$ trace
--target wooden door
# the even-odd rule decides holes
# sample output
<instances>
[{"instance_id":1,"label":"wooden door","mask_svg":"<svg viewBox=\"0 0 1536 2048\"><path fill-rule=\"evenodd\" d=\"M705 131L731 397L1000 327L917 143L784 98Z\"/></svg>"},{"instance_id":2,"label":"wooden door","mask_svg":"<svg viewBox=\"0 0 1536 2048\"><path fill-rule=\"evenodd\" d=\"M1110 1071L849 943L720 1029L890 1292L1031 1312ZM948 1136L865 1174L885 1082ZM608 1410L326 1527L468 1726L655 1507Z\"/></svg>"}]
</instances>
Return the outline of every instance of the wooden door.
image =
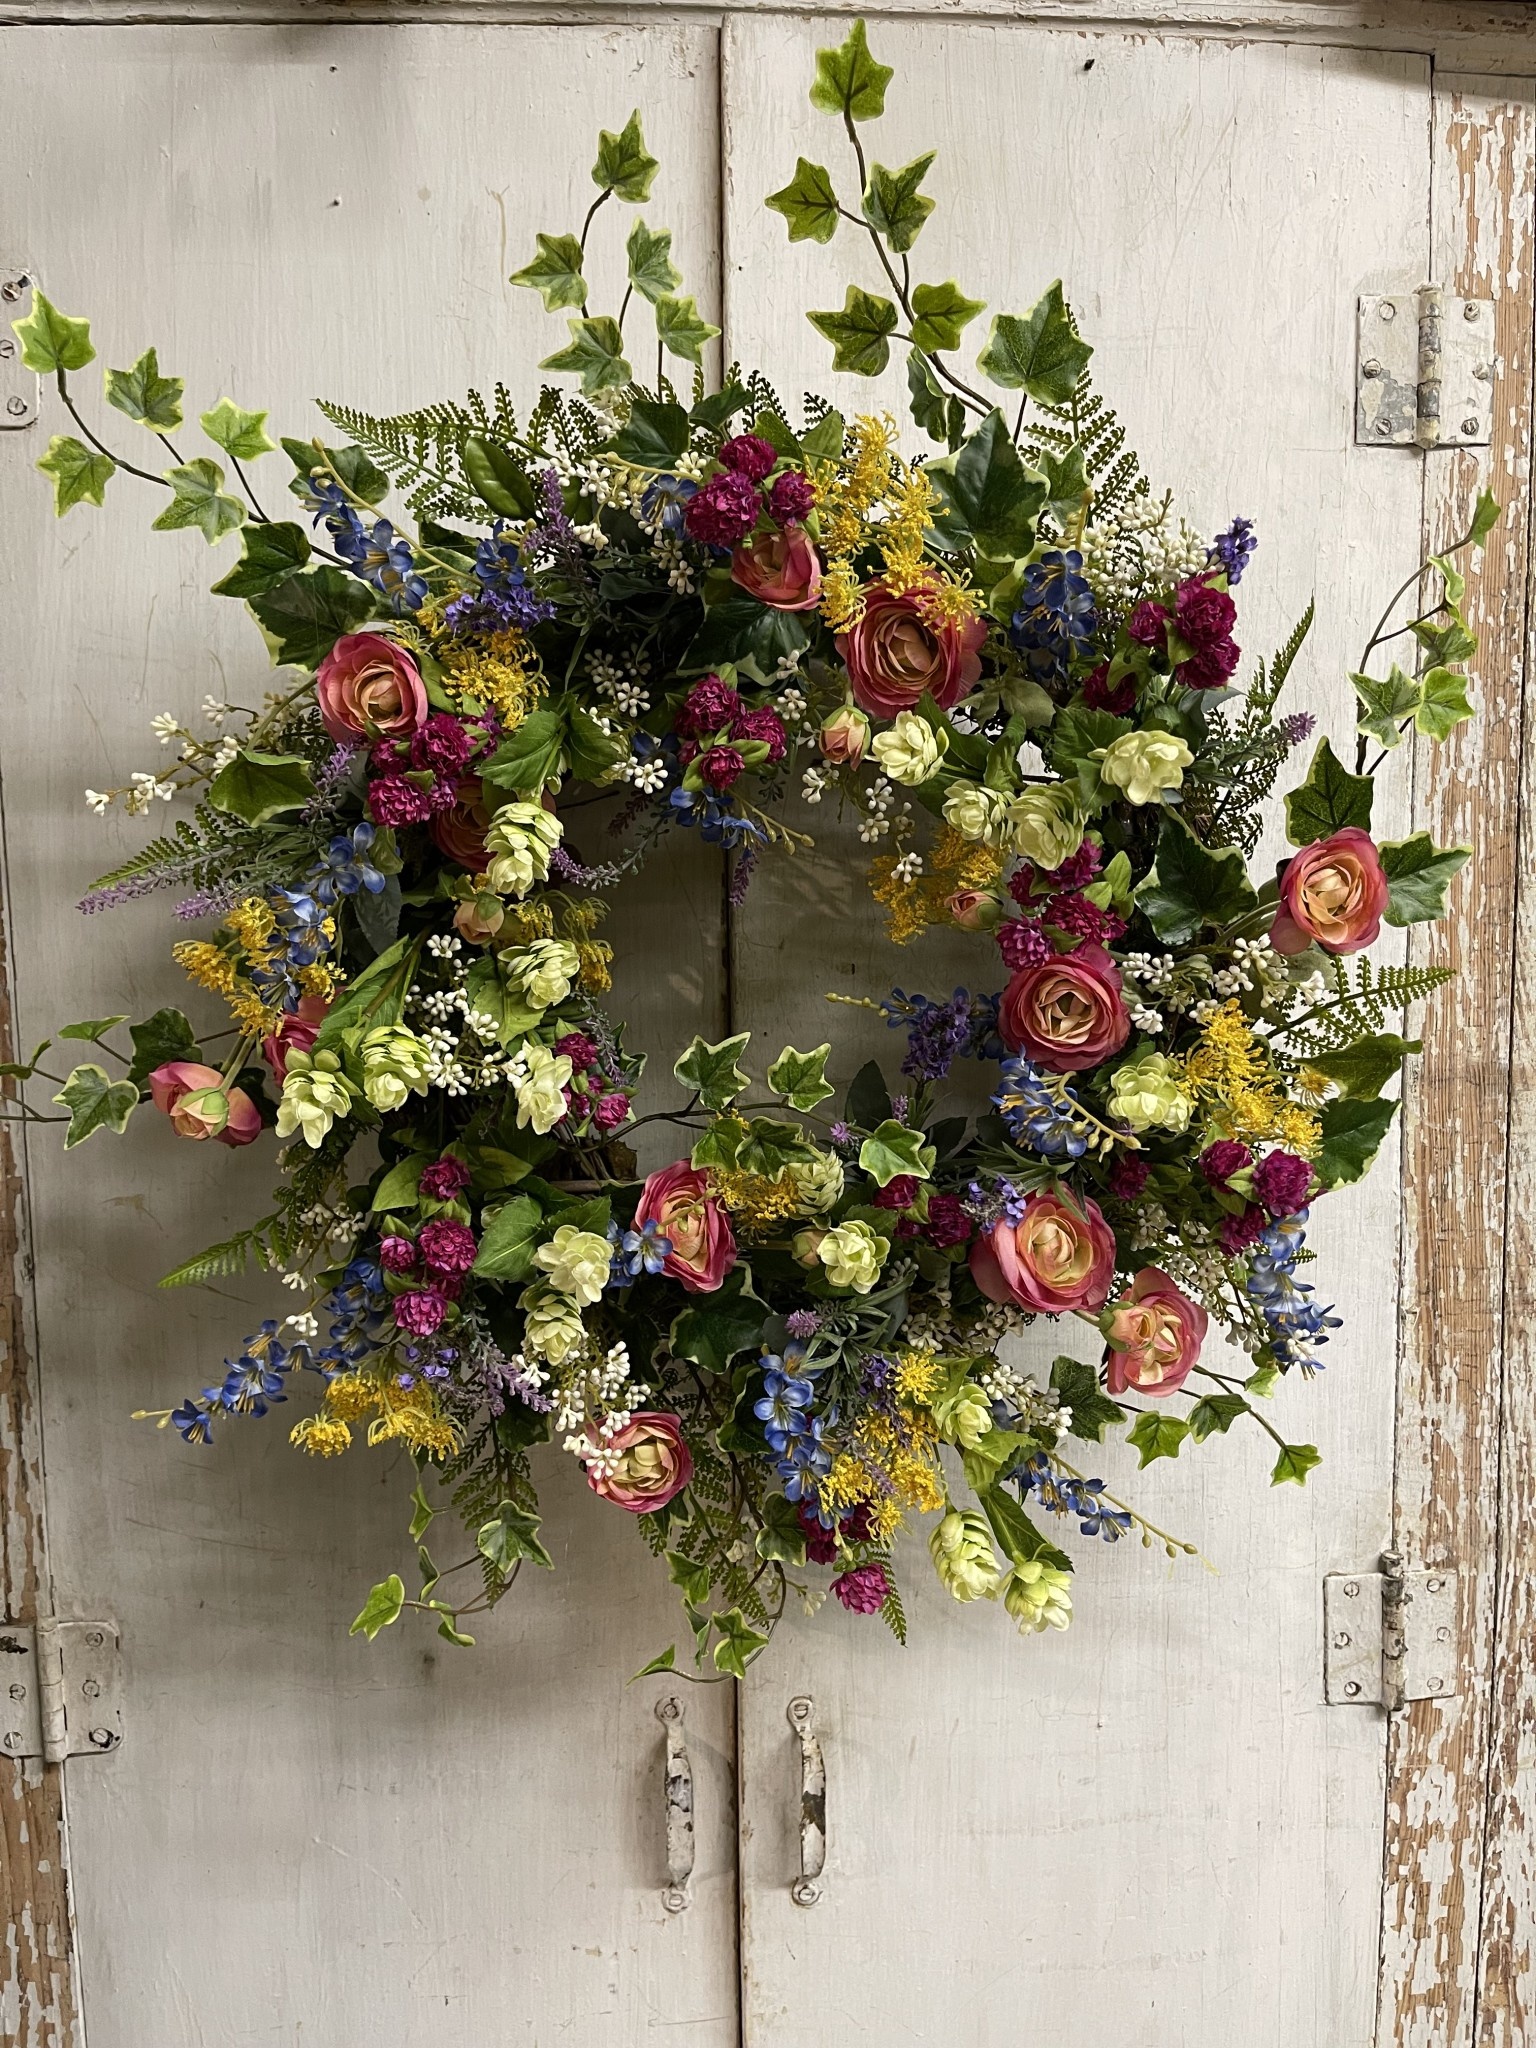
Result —
<instances>
[{"instance_id":1,"label":"wooden door","mask_svg":"<svg viewBox=\"0 0 1536 2048\"><path fill-rule=\"evenodd\" d=\"M119 1753L69 1765L68 1824L82 2000L93 2048L246 2041L482 2048L489 2042L631 2044L650 2028L703 2048L736 2041L731 1699L723 1688L686 1701L700 1825L693 1905L666 1913L659 1681L625 1684L672 1629L671 1593L624 1518L587 1497L557 1450L544 1456L554 1573L521 1585L469 1653L419 1633L366 1645L346 1632L371 1580L407 1559L404 1460L365 1451L318 1471L289 1450L281 1410L200 1450L127 1419L197 1389L272 1300L272 1287L160 1295L155 1277L247 1214L271 1163L210 1159L151 1133L130 1150L33 1143L28 1159L53 1602L62 1614L116 1616L126 1645L129 1733ZM382 413L510 377L528 397L548 335L536 296L504 282L534 236L581 208L597 132L641 106L667 166L657 190L706 307L717 297L708 197L717 180L715 35L700 29L132 29L5 29L4 253L94 322L104 364L128 363L150 342L205 407L226 390L301 436L322 428L310 400L334 394ZM160 901L82 922L68 906L147 829L90 818L81 788L157 758L149 717L269 687L265 652L242 608L207 596L216 558L198 536L151 534L149 497L52 525L31 431L0 436L3 755L17 1035L31 1043L62 1019L184 1000ZM719 1031L717 872L687 863L627 898L626 986L615 999L643 1041ZM56 1778L5 1761L7 1874L20 1897L0 2038L50 2045L73 2039L57 1860ZM48 1600L35 1545L12 1558L11 1601ZM254 487L281 498L280 456L266 458Z\"/></svg>"}]
</instances>

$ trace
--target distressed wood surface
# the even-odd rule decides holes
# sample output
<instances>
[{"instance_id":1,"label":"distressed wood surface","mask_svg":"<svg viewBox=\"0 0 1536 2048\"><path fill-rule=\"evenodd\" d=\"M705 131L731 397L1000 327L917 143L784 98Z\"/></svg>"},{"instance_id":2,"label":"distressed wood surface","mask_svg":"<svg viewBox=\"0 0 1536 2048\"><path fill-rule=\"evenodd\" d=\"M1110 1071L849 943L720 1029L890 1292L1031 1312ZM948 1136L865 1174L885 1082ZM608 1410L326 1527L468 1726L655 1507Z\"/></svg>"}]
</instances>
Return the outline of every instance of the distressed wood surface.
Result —
<instances>
[{"instance_id":1,"label":"distressed wood surface","mask_svg":"<svg viewBox=\"0 0 1536 2048\"><path fill-rule=\"evenodd\" d=\"M1349 1313L1316 1382L1285 1386L1272 1419L1327 1454L1306 1490L1270 1490L1266 1447L1235 1437L1138 1476L1121 1446L1094 1453L1092 1468L1164 1526L1201 1543L1217 1571L1062 1536L1078 1554L1078 1617L1067 1636L1020 1643L999 1612L958 1608L937 1590L920 1538L898 1554L913 1632L908 1650L836 1608L796 1623L744 1688L741 1741L746 2048L805 2048L806 1984L819 1986L817 2039L896 2044L962 2037L976 2048L1074 2037L1082 2021L1137 2048L1364 2043L1373 2027L1386 1746L1379 1714L1324 1707L1319 1664L1322 1575L1373 1559L1389 1530L1399 1191L1386 1163L1318 1212L1311 1277ZM1353 721L1345 675L1389 584L1414 562L1422 515L1418 460L1353 447L1354 295L1420 274L1428 258L1429 74L1417 60L1312 49L884 22L870 44L897 72L873 149L890 164L937 144L936 213L913 254L915 277L954 278L997 310L1026 305L1056 275L1067 279L1101 376L1153 478L1212 532L1237 510L1257 518L1262 549L1241 590L1239 638L1252 656L1277 643L1315 586L1320 622L1291 697L1346 737ZM761 203L804 153L846 179L836 126L787 96L825 35L810 23L732 19L725 30L727 344L742 360L772 362L780 387L906 415L902 379L828 379L825 348L799 309L841 303L843 282L875 283L854 240L791 247ZM891 951L849 918L858 881L808 865L765 870L736 922L735 1018L770 1050L826 1036L820 989L995 987L1001 975L979 944ZM819 1905L793 1904L799 1764L784 1708L798 1693L813 1698L826 1764L827 1866ZM1031 1364L1091 1343L1047 1324L1025 1334ZM1383 790L1383 830L1407 822L1406 775ZM895 1066L901 1041L876 1024L841 1072L869 1045Z\"/></svg>"},{"instance_id":2,"label":"distressed wood surface","mask_svg":"<svg viewBox=\"0 0 1536 2048\"><path fill-rule=\"evenodd\" d=\"M128 1416L198 1389L280 1295L271 1284L159 1295L154 1277L252 1212L271 1180L273 1159L177 1144L151 1117L129 1142L63 1158L53 1131L31 1147L53 1568L61 1612L114 1614L124 1629L128 1733L119 1753L68 1766L70 1843L91 2048L172 2048L261 2040L440 2048L568 2041L618 2048L656 2032L689 2048L727 2048L736 2038L732 1699L728 1687L689 1694L687 1732L699 1816L693 1905L665 1912L664 1734L651 1709L665 1682L625 1683L676 1632L675 1596L626 1516L593 1500L558 1449L541 1454L554 1573L528 1572L467 1653L405 1624L370 1647L345 1633L371 1580L409 1562L406 1458L364 1449L317 1468L287 1447L287 1423L314 1395L193 1451ZM642 105L665 167L646 218L676 227L680 260L706 308L718 302L710 206L717 161L716 42L710 30L316 29L7 30L0 171L7 225L59 304L93 315L103 363L129 362L150 341L203 407L227 389L287 432L314 432L316 394L383 411L515 377L527 398L563 329L506 274L588 205L595 133ZM159 760L149 716L268 688L265 649L243 608L207 594L221 563L196 535L151 534L148 488L56 527L35 461L48 428L0 438L0 604L6 620L0 723L11 847L17 1032L30 1043L61 1020L186 1000L161 898L80 925L70 907L91 877L146 837L145 824L93 822L80 791ZM721 1021L718 866L679 836L678 861L618 897L619 1011L656 1051ZM12 2003L48 1998L48 1962L16 1955ZM81 398L119 445L138 431L102 407L86 374ZM598 260L604 297L622 272L623 219ZM282 456L255 469L257 492L282 499Z\"/></svg>"}]
</instances>

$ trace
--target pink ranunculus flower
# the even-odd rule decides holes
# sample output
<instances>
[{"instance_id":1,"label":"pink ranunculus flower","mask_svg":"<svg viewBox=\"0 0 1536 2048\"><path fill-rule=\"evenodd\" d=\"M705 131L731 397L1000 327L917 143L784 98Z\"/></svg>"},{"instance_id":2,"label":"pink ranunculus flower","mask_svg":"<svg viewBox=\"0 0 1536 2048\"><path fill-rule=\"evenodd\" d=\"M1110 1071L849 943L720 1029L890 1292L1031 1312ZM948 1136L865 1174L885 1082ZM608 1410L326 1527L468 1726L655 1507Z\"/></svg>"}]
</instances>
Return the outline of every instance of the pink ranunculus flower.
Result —
<instances>
[{"instance_id":1,"label":"pink ranunculus flower","mask_svg":"<svg viewBox=\"0 0 1536 2048\"><path fill-rule=\"evenodd\" d=\"M402 649L380 634L363 632L342 636L316 670L316 689L322 720L329 735L339 742L396 738L415 732L425 723L429 710L426 688L414 660Z\"/></svg>"},{"instance_id":2,"label":"pink ranunculus flower","mask_svg":"<svg viewBox=\"0 0 1536 2048\"><path fill-rule=\"evenodd\" d=\"M793 523L782 529L759 534L740 543L732 554L731 577L737 585L767 606L790 612L810 610L817 604L823 575L817 551L803 527Z\"/></svg>"},{"instance_id":3,"label":"pink ranunculus flower","mask_svg":"<svg viewBox=\"0 0 1536 2048\"><path fill-rule=\"evenodd\" d=\"M1330 953L1345 954L1362 951L1376 940L1388 899L1388 883L1375 845L1368 834L1357 827L1347 827L1301 848L1287 864L1280 879L1279 906L1270 935L1277 951L1289 954L1301 953L1313 941Z\"/></svg>"},{"instance_id":4,"label":"pink ranunculus flower","mask_svg":"<svg viewBox=\"0 0 1536 2048\"><path fill-rule=\"evenodd\" d=\"M869 719L863 711L851 705L844 705L828 717L818 731L817 744L823 758L834 765L858 766L862 761L869 745L871 734Z\"/></svg>"},{"instance_id":5,"label":"pink ranunculus flower","mask_svg":"<svg viewBox=\"0 0 1536 2048\"><path fill-rule=\"evenodd\" d=\"M1123 1000L1120 973L1108 954L1098 945L1086 944L1072 952L1020 967L1004 990L999 1009L999 1031L1012 1052L1024 1051L1037 1065L1056 1071L1079 1071L1095 1067L1122 1049L1131 1034L1131 1020Z\"/></svg>"},{"instance_id":6,"label":"pink ranunculus flower","mask_svg":"<svg viewBox=\"0 0 1536 2048\"><path fill-rule=\"evenodd\" d=\"M1106 1307L1100 1323L1110 1347L1105 1384L1112 1396L1135 1390L1159 1398L1179 1390L1197 1361L1209 1326L1206 1310L1186 1296L1163 1270L1149 1265L1136 1274L1128 1297Z\"/></svg>"},{"instance_id":7,"label":"pink ranunculus flower","mask_svg":"<svg viewBox=\"0 0 1536 2048\"><path fill-rule=\"evenodd\" d=\"M676 1415L659 1411L641 1411L610 1439L608 1447L619 1455L609 1470L594 1462L587 1465L588 1484L599 1496L636 1514L654 1512L667 1504L691 1482L694 1464Z\"/></svg>"},{"instance_id":8,"label":"pink ranunculus flower","mask_svg":"<svg viewBox=\"0 0 1536 2048\"><path fill-rule=\"evenodd\" d=\"M490 823L490 810L483 800L482 786L479 777L467 776L459 780L453 806L431 817L428 826L429 836L444 855L473 874L479 874L487 865L489 857L485 836Z\"/></svg>"},{"instance_id":9,"label":"pink ranunculus flower","mask_svg":"<svg viewBox=\"0 0 1536 2048\"><path fill-rule=\"evenodd\" d=\"M1100 1309L1108 1297L1115 1264L1115 1237L1093 1200L1070 1201L1049 1192L1028 1196L1018 1223L1001 1220L973 1243L969 1257L970 1270L983 1294L991 1300L1050 1315Z\"/></svg>"},{"instance_id":10,"label":"pink ranunculus flower","mask_svg":"<svg viewBox=\"0 0 1536 2048\"><path fill-rule=\"evenodd\" d=\"M947 898L945 907L953 923L961 929L972 931L995 931L1002 921L1004 910L1003 900L995 891L969 888L956 891Z\"/></svg>"},{"instance_id":11,"label":"pink ranunculus flower","mask_svg":"<svg viewBox=\"0 0 1536 2048\"><path fill-rule=\"evenodd\" d=\"M870 590L862 618L835 642L845 664L854 700L873 716L889 719L916 706L926 692L945 711L970 692L981 673L980 650L986 638L986 621L977 619L962 627L944 621L931 622L924 609L924 587L898 595L879 585Z\"/></svg>"},{"instance_id":12,"label":"pink ranunculus flower","mask_svg":"<svg viewBox=\"0 0 1536 2048\"><path fill-rule=\"evenodd\" d=\"M722 1204L710 1193L707 1174L680 1161L647 1177L635 1215L636 1228L652 1221L672 1245L662 1269L691 1293L715 1292L737 1261L737 1247L729 1218Z\"/></svg>"},{"instance_id":13,"label":"pink ranunculus flower","mask_svg":"<svg viewBox=\"0 0 1536 2048\"><path fill-rule=\"evenodd\" d=\"M220 1071L196 1062L176 1061L162 1065L147 1077L154 1105L168 1115L177 1134L200 1142L210 1138L236 1149L252 1142L261 1134L260 1113L248 1093L237 1087L225 1087Z\"/></svg>"},{"instance_id":14,"label":"pink ranunculus flower","mask_svg":"<svg viewBox=\"0 0 1536 2048\"><path fill-rule=\"evenodd\" d=\"M286 1014L280 1019L277 1029L262 1039L262 1056L280 1087L286 1079L288 1053L295 1051L310 1052L330 1005L329 999L306 995L300 1001L296 1012Z\"/></svg>"}]
</instances>

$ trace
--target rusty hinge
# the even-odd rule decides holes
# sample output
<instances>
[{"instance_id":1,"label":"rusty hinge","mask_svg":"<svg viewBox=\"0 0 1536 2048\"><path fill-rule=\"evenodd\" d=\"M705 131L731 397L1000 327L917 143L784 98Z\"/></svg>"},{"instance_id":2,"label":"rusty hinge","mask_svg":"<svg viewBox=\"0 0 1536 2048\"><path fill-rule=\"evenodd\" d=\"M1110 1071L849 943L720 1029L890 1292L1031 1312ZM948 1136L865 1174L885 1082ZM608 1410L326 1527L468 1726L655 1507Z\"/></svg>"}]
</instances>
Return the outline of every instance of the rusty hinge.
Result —
<instances>
[{"instance_id":1,"label":"rusty hinge","mask_svg":"<svg viewBox=\"0 0 1536 2048\"><path fill-rule=\"evenodd\" d=\"M24 310L22 302L33 281L27 267L0 259L0 430L17 430L32 426L38 418L40 385L38 374L22 364L20 344L11 329L11 321Z\"/></svg>"},{"instance_id":2,"label":"rusty hinge","mask_svg":"<svg viewBox=\"0 0 1536 2048\"><path fill-rule=\"evenodd\" d=\"M0 1622L0 1753L13 1757L37 1757L59 1763L71 1755L102 1754L120 1746L123 1736L120 1636L115 1622L86 1620L45 1620L25 1625Z\"/></svg>"},{"instance_id":3,"label":"rusty hinge","mask_svg":"<svg viewBox=\"0 0 1536 2048\"><path fill-rule=\"evenodd\" d=\"M1380 1704L1391 1713L1413 1700L1452 1697L1457 1691L1457 1573L1444 1570L1406 1571L1399 1553L1383 1553L1378 1573L1331 1573L1324 1579L1325 1697L1329 1704Z\"/></svg>"},{"instance_id":4,"label":"rusty hinge","mask_svg":"<svg viewBox=\"0 0 1536 2048\"><path fill-rule=\"evenodd\" d=\"M1428 284L1398 294L1358 298L1356 442L1376 446L1460 447L1486 445L1490 439L1497 362L1492 300L1468 299Z\"/></svg>"}]
</instances>

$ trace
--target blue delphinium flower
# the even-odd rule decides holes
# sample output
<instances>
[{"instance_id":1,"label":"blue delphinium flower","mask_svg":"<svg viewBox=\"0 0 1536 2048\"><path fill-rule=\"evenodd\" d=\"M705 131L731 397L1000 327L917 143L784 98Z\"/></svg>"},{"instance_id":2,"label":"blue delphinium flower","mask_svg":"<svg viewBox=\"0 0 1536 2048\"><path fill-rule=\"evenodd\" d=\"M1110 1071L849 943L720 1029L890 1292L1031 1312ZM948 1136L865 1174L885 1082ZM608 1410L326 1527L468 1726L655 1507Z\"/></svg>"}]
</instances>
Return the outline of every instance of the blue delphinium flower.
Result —
<instances>
[{"instance_id":1,"label":"blue delphinium flower","mask_svg":"<svg viewBox=\"0 0 1536 2048\"><path fill-rule=\"evenodd\" d=\"M824 1424L822 1417L801 1411L802 1427L796 1434L786 1436L783 1448L777 1459L777 1472L782 1481L786 1498L797 1504L803 1500L813 1504L817 1498L817 1482L831 1470L831 1453L821 1442Z\"/></svg>"},{"instance_id":2,"label":"blue delphinium flower","mask_svg":"<svg viewBox=\"0 0 1536 2048\"><path fill-rule=\"evenodd\" d=\"M1105 1483L1102 1479L1080 1480L1059 1471L1043 1451L1030 1458L1015 1475L1022 1498L1034 1497L1047 1512L1078 1517L1080 1534L1113 1543L1133 1528L1133 1516L1104 1498Z\"/></svg>"},{"instance_id":3,"label":"blue delphinium flower","mask_svg":"<svg viewBox=\"0 0 1536 2048\"><path fill-rule=\"evenodd\" d=\"M1019 594L1019 605L1010 623L1010 638L1015 648L1025 656L1028 667L1042 680L1064 676L1074 655L1087 651L1100 624L1092 587L1082 575L1083 558L1077 550L1050 550L1025 570Z\"/></svg>"},{"instance_id":4,"label":"blue delphinium flower","mask_svg":"<svg viewBox=\"0 0 1536 2048\"><path fill-rule=\"evenodd\" d=\"M734 812L726 801L710 793L677 788L671 791L669 799L675 821L689 827L697 826L704 841L733 847L744 841L766 841L767 834L756 822Z\"/></svg>"},{"instance_id":5,"label":"blue delphinium flower","mask_svg":"<svg viewBox=\"0 0 1536 2048\"><path fill-rule=\"evenodd\" d=\"M632 1284L642 1273L656 1275L664 1270L665 1261L673 1249L672 1241L662 1231L654 1218L618 1234L617 1225L610 1226L615 1245L613 1259L614 1285L625 1286Z\"/></svg>"},{"instance_id":6,"label":"blue delphinium flower","mask_svg":"<svg viewBox=\"0 0 1536 2048\"><path fill-rule=\"evenodd\" d=\"M1208 563L1221 565L1230 588L1237 585L1258 543L1253 521L1238 515L1224 532L1216 536L1208 555Z\"/></svg>"},{"instance_id":7,"label":"blue delphinium flower","mask_svg":"<svg viewBox=\"0 0 1536 2048\"><path fill-rule=\"evenodd\" d=\"M329 1316L329 1343L313 1355L317 1368L330 1373L353 1368L382 1345L393 1329L382 1269L376 1260L360 1257L352 1260L317 1310L322 1317Z\"/></svg>"},{"instance_id":8,"label":"blue delphinium flower","mask_svg":"<svg viewBox=\"0 0 1536 2048\"><path fill-rule=\"evenodd\" d=\"M1081 1158L1087 1148L1089 1131L1072 1113L1070 1089L1063 1088L1064 1102L1053 1095L1043 1077L1027 1058L1020 1055L1003 1062L999 1086L991 1100L1004 1119L1013 1138L1045 1157L1058 1160Z\"/></svg>"},{"instance_id":9,"label":"blue delphinium flower","mask_svg":"<svg viewBox=\"0 0 1536 2048\"><path fill-rule=\"evenodd\" d=\"M1257 1306L1265 1324L1276 1363L1285 1368L1295 1365L1316 1370L1315 1350L1328 1341L1328 1332L1342 1321L1315 1301L1315 1289L1295 1276L1295 1263L1303 1245L1308 1212L1303 1210L1292 1216L1275 1220L1265 1229L1249 1258L1244 1291Z\"/></svg>"},{"instance_id":10,"label":"blue delphinium flower","mask_svg":"<svg viewBox=\"0 0 1536 2048\"><path fill-rule=\"evenodd\" d=\"M208 1445L212 1443L211 1406L219 1401L221 1389L206 1389L201 1403L191 1398L170 1412L170 1419L184 1442Z\"/></svg>"},{"instance_id":11,"label":"blue delphinium flower","mask_svg":"<svg viewBox=\"0 0 1536 2048\"><path fill-rule=\"evenodd\" d=\"M688 501L696 494L698 486L695 482L669 474L660 474L649 486L641 499L641 521L655 532L679 538L684 534L684 516Z\"/></svg>"},{"instance_id":12,"label":"blue delphinium flower","mask_svg":"<svg viewBox=\"0 0 1536 2048\"><path fill-rule=\"evenodd\" d=\"M386 875L371 865L367 857L377 835L374 825L364 820L347 832L336 835L318 858L307 879L315 900L322 905L334 905L337 896L354 896L362 889L373 895L380 893L386 885Z\"/></svg>"},{"instance_id":13,"label":"blue delphinium flower","mask_svg":"<svg viewBox=\"0 0 1536 2048\"><path fill-rule=\"evenodd\" d=\"M765 1367L764 1392L754 1405L754 1415L763 1422L770 1447L779 1455L785 1452L789 1438L800 1433L805 1419L804 1412L814 1398L814 1386L810 1380L792 1376L782 1371L783 1359L767 1354L763 1361Z\"/></svg>"}]
</instances>

